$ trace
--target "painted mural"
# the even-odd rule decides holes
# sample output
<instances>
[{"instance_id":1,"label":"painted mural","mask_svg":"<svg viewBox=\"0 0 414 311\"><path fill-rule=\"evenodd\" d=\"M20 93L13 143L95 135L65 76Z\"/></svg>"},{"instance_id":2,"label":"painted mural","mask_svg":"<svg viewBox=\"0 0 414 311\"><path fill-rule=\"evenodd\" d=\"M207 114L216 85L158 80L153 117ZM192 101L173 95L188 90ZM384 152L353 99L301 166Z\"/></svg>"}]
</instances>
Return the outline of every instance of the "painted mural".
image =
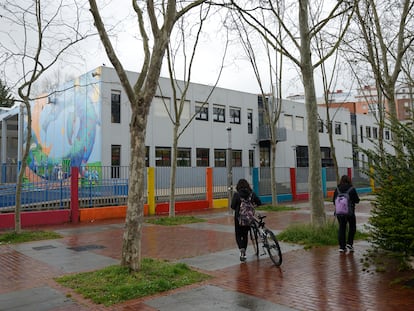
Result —
<instances>
[{"instance_id":1,"label":"painted mural","mask_svg":"<svg viewBox=\"0 0 414 311\"><path fill-rule=\"evenodd\" d=\"M32 140L29 153L28 167L32 173L39 178L50 180L64 179L69 176L70 166L76 166L81 168L82 177L93 178L99 178L93 175L93 167L99 167L101 163L101 125L100 121L101 113L100 85L99 80L92 77L91 72L80 77L59 87L55 93L35 101L32 105Z\"/></svg>"}]
</instances>

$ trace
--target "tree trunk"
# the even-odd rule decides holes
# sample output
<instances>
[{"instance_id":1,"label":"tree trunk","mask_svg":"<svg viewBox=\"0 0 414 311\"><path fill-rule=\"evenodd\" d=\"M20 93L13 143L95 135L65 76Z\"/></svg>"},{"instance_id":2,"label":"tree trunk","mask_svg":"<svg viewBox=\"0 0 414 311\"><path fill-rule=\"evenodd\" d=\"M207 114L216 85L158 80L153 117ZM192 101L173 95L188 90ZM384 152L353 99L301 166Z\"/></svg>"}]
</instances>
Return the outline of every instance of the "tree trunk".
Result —
<instances>
[{"instance_id":1,"label":"tree trunk","mask_svg":"<svg viewBox=\"0 0 414 311\"><path fill-rule=\"evenodd\" d=\"M322 189L321 174L321 158L318 125L318 115L314 81L314 71L311 58L310 40L308 20L308 0L300 1L299 16L300 29L301 47L300 51L301 59L301 71L303 79L305 98L305 103L307 115L307 131L309 151L309 180L308 178L311 207L312 209L311 218L311 222L318 226L324 225L326 221L326 217L324 207L324 201Z\"/></svg>"},{"instance_id":2,"label":"tree trunk","mask_svg":"<svg viewBox=\"0 0 414 311\"><path fill-rule=\"evenodd\" d=\"M31 129L32 125L31 112L31 107L29 101L20 91L20 97L24 99L24 102L27 114L27 123L26 130L27 134L25 146L23 146L23 155L21 161L16 188L15 225L15 229L14 229L16 233L21 233L21 192L23 184L23 179L25 175L25 171L27 166L27 160L31 143L32 135ZM24 109L20 109L20 114L19 118L24 118Z\"/></svg>"},{"instance_id":3,"label":"tree trunk","mask_svg":"<svg viewBox=\"0 0 414 311\"><path fill-rule=\"evenodd\" d=\"M277 195L276 171L276 147L277 145L275 141L276 141L276 132L274 127L272 131L273 133L271 141L271 169L271 187L272 201L272 205L275 206L278 204Z\"/></svg>"},{"instance_id":4,"label":"tree trunk","mask_svg":"<svg viewBox=\"0 0 414 311\"><path fill-rule=\"evenodd\" d=\"M394 133L395 134L399 127L399 123L396 106L395 93L395 82L389 82L389 84L385 86L384 87L387 96L388 102L389 113L391 117L391 125L392 133ZM392 135L392 137L394 144L395 155L402 157L402 146L403 144L399 135Z\"/></svg>"},{"instance_id":5,"label":"tree trunk","mask_svg":"<svg viewBox=\"0 0 414 311\"><path fill-rule=\"evenodd\" d=\"M175 186L176 178L177 160L178 138L178 133L179 123L174 123L173 134L173 144L172 153L170 183L170 197L169 216L174 218L175 214Z\"/></svg>"},{"instance_id":6,"label":"tree trunk","mask_svg":"<svg viewBox=\"0 0 414 311\"><path fill-rule=\"evenodd\" d=\"M130 137L131 151L129 171L129 183L128 206L125 224L125 230L123 236L123 244L121 265L128 267L133 271L138 271L141 267L141 243L144 203L145 181L144 183L145 157L146 150L145 146L146 126L147 115L137 114L137 108L140 103L131 106L133 110L130 127ZM143 102L142 97L139 101ZM150 104L143 104L145 106Z\"/></svg>"}]
</instances>

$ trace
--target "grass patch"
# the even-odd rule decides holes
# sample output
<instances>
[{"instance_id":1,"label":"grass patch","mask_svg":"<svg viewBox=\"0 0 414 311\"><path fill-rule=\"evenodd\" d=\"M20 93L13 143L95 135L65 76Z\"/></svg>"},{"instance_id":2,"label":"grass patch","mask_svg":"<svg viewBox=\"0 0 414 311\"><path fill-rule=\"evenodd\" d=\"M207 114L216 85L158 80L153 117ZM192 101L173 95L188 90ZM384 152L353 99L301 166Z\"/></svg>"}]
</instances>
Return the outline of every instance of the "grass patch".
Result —
<instances>
[{"instance_id":1,"label":"grass patch","mask_svg":"<svg viewBox=\"0 0 414 311\"><path fill-rule=\"evenodd\" d=\"M55 232L51 231L22 231L18 233L14 232L8 232L0 234L0 244L14 244L27 242L32 241L44 240L61 238L62 236L59 234Z\"/></svg>"},{"instance_id":2,"label":"grass patch","mask_svg":"<svg viewBox=\"0 0 414 311\"><path fill-rule=\"evenodd\" d=\"M148 223L167 226L172 226L185 224L194 223L204 222L207 220L200 218L199 218L192 216L177 216L173 217L169 217L151 218L144 221Z\"/></svg>"},{"instance_id":3,"label":"grass patch","mask_svg":"<svg viewBox=\"0 0 414 311\"><path fill-rule=\"evenodd\" d=\"M73 289L78 293L98 304L102 304L108 306L129 300L147 296L181 287L208 279L210 276L190 269L186 264L180 263L173 264L165 261L150 259L143 259L140 272L129 272L129 268L118 266L112 266L96 271L64 276L55 280L62 285Z\"/></svg>"},{"instance_id":4,"label":"grass patch","mask_svg":"<svg viewBox=\"0 0 414 311\"><path fill-rule=\"evenodd\" d=\"M277 212L284 211L288 211L297 210L298 208L290 206L279 205L275 206L271 205L263 205L256 208L256 210L262 211Z\"/></svg>"},{"instance_id":5,"label":"grass patch","mask_svg":"<svg viewBox=\"0 0 414 311\"><path fill-rule=\"evenodd\" d=\"M311 224L295 224L290 226L286 229L277 235L277 238L282 241L294 243L303 245L307 249L318 246L334 245L338 245L338 224L335 222L328 222L324 227L318 227ZM366 239L370 236L357 230L355 236L355 240L362 239Z\"/></svg>"}]
</instances>

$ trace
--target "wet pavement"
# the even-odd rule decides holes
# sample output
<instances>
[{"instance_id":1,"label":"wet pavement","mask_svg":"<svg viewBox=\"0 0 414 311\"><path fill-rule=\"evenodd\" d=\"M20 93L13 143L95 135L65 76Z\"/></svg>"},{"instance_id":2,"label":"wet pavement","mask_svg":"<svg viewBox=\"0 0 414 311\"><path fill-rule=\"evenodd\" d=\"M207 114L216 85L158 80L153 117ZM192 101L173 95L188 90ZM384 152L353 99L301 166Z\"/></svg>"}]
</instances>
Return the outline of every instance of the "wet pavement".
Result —
<instances>
[{"instance_id":1,"label":"wet pavement","mask_svg":"<svg viewBox=\"0 0 414 311\"><path fill-rule=\"evenodd\" d=\"M119 263L121 258L122 236L124 224L121 220L104 221L75 225L66 225L48 228L61 234L63 238L59 239L0 246L0 310L42 311L77 310L166 310L170 311L187 310L279 310L283 311L308 310L414 310L414 290L392 282L403 275L396 271L376 272L374 267L365 265L366 252L370 247L367 241L357 241L354 253L339 254L337 247L322 247L305 250L297 245L282 243L283 263L279 269L273 265L270 259L264 256L257 259L249 247L247 251L247 263L240 263L233 230L233 218L226 209L215 209L208 212L196 213L200 217L206 218L207 222L170 227L147 224L143 225L142 256L184 262L196 269L213 276L207 281L153 296L130 301L109 307L97 305L55 282L54 278L71 273L94 270ZM305 202L295 205L300 209L293 211L267 213L266 224L276 233L286 228L289 224L309 222L310 218L309 204ZM367 222L370 208L369 197L363 198L357 209L357 223L361 230ZM326 203L326 215L332 215L331 204Z\"/></svg>"}]
</instances>

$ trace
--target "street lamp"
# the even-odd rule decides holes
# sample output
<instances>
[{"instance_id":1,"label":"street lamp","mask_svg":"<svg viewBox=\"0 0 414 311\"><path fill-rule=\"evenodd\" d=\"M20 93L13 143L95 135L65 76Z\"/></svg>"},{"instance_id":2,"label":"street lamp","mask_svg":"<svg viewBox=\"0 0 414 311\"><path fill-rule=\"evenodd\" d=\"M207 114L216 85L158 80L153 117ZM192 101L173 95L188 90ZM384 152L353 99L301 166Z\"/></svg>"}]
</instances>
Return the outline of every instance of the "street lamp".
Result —
<instances>
[{"instance_id":1,"label":"street lamp","mask_svg":"<svg viewBox=\"0 0 414 311\"><path fill-rule=\"evenodd\" d=\"M227 182L228 202L228 208L229 214L232 214L231 203L233 192L232 179L233 181L232 172L232 151L231 132L231 128L229 127L227 128L228 138L227 161L226 160L227 171Z\"/></svg>"}]
</instances>

